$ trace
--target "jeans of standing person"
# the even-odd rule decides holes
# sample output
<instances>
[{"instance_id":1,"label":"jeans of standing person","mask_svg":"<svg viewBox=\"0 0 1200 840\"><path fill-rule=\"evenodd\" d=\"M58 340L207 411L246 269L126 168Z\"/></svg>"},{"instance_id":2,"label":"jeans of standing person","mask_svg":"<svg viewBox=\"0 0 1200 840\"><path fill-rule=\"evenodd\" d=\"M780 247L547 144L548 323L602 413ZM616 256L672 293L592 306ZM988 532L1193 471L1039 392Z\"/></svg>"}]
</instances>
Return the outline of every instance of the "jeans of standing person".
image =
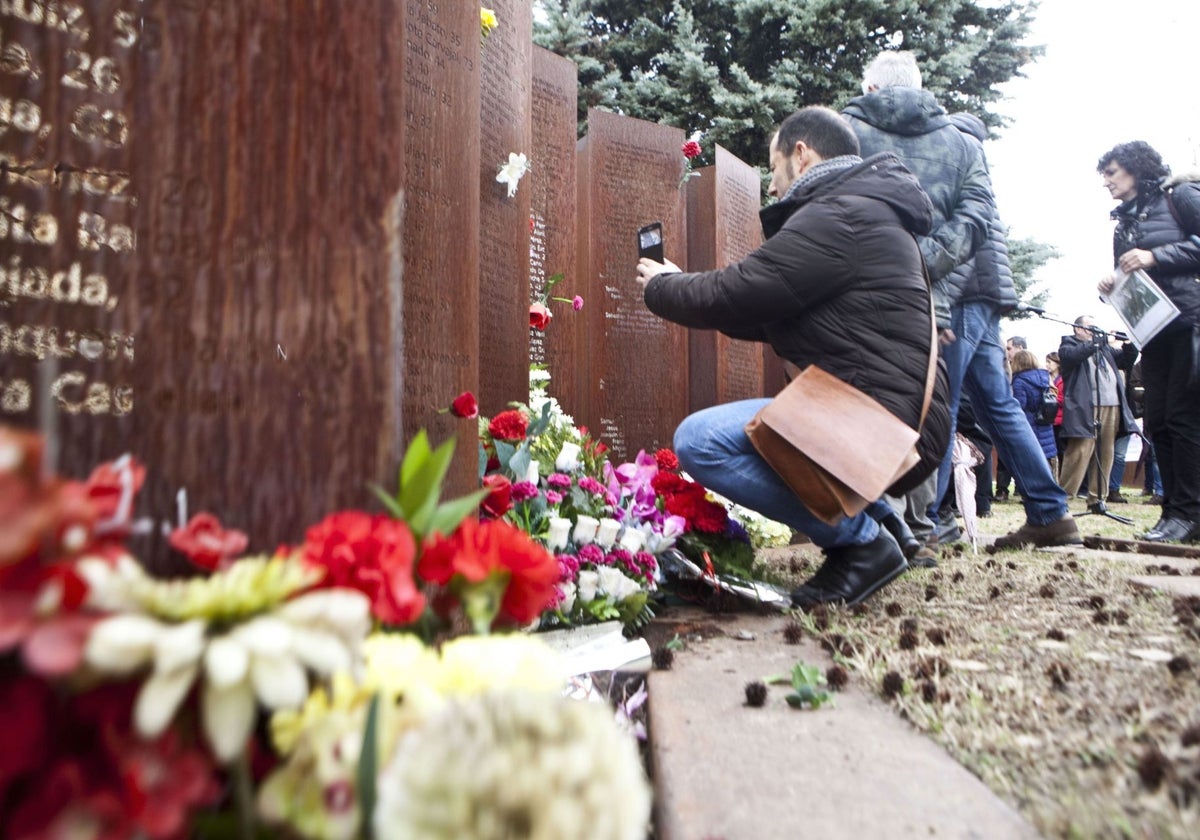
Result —
<instances>
[{"instance_id":1,"label":"jeans of standing person","mask_svg":"<svg viewBox=\"0 0 1200 840\"><path fill-rule=\"evenodd\" d=\"M998 460L996 467L995 496L1002 499L1007 500L1010 489L1010 484L1013 484L1013 475L1002 460Z\"/></svg>"},{"instance_id":2,"label":"jeans of standing person","mask_svg":"<svg viewBox=\"0 0 1200 840\"><path fill-rule=\"evenodd\" d=\"M936 475L932 474L905 495L898 497L885 494L882 501L889 505L891 509L902 517L916 539L926 544L930 544L936 533L936 524L930 514L935 499L936 487Z\"/></svg>"},{"instance_id":3,"label":"jeans of standing person","mask_svg":"<svg viewBox=\"0 0 1200 840\"><path fill-rule=\"evenodd\" d=\"M1153 443L1163 486L1163 517L1200 521L1200 385L1190 387L1188 382L1191 364L1191 331L1184 329L1161 334L1150 341L1143 350L1142 367L1145 390L1144 417L1145 431Z\"/></svg>"},{"instance_id":4,"label":"jeans of standing person","mask_svg":"<svg viewBox=\"0 0 1200 840\"><path fill-rule=\"evenodd\" d=\"M1130 434L1118 438L1114 441L1112 466L1109 478L1108 489L1109 495L1118 495L1121 489L1126 465L1126 457L1128 448L1132 435Z\"/></svg>"},{"instance_id":5,"label":"jeans of standing person","mask_svg":"<svg viewBox=\"0 0 1200 840\"><path fill-rule=\"evenodd\" d=\"M870 543L878 536L879 527L875 519L866 511L831 526L809 512L787 485L759 454L744 431L745 425L770 399L755 399L734 402L702 410L685 418L674 433L674 448L683 468L695 480L736 503L786 525L808 536L814 544L823 548ZM836 417L814 418L814 422L838 422Z\"/></svg>"},{"instance_id":6,"label":"jeans of standing person","mask_svg":"<svg viewBox=\"0 0 1200 840\"><path fill-rule=\"evenodd\" d=\"M1062 519L1067 513L1067 496L1052 476L1047 460L1023 411L1013 395L1005 369L1004 346L1000 339L999 314L994 304L979 301L957 304L951 308L951 326L957 339L941 349L948 370L950 389L950 416L955 419L963 392L969 397L978 422L988 434L1000 458L1016 477L1028 521L1033 525L1046 525ZM938 473L938 499L943 498L952 475L952 448L947 451Z\"/></svg>"}]
</instances>

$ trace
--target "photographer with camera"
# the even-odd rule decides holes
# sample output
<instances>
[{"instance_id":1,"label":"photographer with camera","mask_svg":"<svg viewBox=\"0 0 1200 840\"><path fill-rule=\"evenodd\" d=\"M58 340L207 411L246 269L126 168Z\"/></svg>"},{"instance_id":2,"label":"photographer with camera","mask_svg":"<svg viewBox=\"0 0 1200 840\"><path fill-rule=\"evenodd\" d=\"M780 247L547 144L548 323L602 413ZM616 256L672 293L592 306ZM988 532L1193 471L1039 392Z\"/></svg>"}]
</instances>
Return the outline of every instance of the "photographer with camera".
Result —
<instances>
[{"instance_id":1,"label":"photographer with camera","mask_svg":"<svg viewBox=\"0 0 1200 840\"><path fill-rule=\"evenodd\" d=\"M1086 470L1088 477L1088 510L1102 513L1102 502L1107 493L1115 440L1135 430L1135 425L1118 372L1131 366L1136 359L1137 349L1122 333L1111 334L1120 348L1119 354L1110 343L1110 334L1096 327L1092 316L1084 315L1075 319L1073 335L1063 336L1058 352L1064 384L1064 400L1062 434L1066 442L1060 474L1061 486L1072 497L1078 492Z\"/></svg>"}]
</instances>

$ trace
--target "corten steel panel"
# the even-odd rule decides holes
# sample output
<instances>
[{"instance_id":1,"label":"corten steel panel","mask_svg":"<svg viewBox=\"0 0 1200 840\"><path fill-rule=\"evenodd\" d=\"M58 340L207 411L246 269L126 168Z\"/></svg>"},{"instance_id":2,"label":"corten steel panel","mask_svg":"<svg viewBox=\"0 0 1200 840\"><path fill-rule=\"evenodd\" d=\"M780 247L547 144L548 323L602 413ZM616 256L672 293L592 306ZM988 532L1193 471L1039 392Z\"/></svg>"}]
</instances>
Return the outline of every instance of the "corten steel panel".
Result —
<instances>
[{"instance_id":1,"label":"corten steel panel","mask_svg":"<svg viewBox=\"0 0 1200 840\"><path fill-rule=\"evenodd\" d=\"M675 427L687 414L688 331L650 314L636 280L637 228L651 221L662 221L666 258L686 268L686 205L679 181L683 171L683 130L591 109L588 120L588 166L578 174L588 192L589 250L586 267L588 293L589 381L593 398L585 424L611 446L615 459L630 458L639 450L670 446Z\"/></svg>"},{"instance_id":2,"label":"corten steel panel","mask_svg":"<svg viewBox=\"0 0 1200 840\"><path fill-rule=\"evenodd\" d=\"M513 152L526 154L534 172L544 164L533 151L531 100L533 81L532 42L532 5L524 0L496 0L491 4L500 23L480 48L481 86L480 132L480 181L479 398L481 411L492 416L513 400L526 401L528 394L530 331L528 326L531 186L531 172L521 179L515 196L508 198L506 185L496 181L497 169Z\"/></svg>"},{"instance_id":3,"label":"corten steel panel","mask_svg":"<svg viewBox=\"0 0 1200 840\"><path fill-rule=\"evenodd\" d=\"M392 0L320 5L296 0L197 2L147 0L136 86L134 183L139 203L137 294L134 309L139 352L135 379L134 448L150 467L143 501L159 521L173 516L176 490L185 488L191 512L206 509L251 535L251 549L264 550L303 538L305 527L337 508L371 506L370 481L391 486L402 445L400 409L403 370L401 308L416 291L402 241L404 7Z\"/></svg>"},{"instance_id":4,"label":"corten steel panel","mask_svg":"<svg viewBox=\"0 0 1200 840\"><path fill-rule=\"evenodd\" d=\"M480 128L480 38L478 6L467 3L438 3L433 0L407 0L405 27L405 139L404 148L406 199L404 222L404 375L403 428L406 442L424 426L435 443L456 436L459 444L447 483L447 493L461 494L478 487L477 433L474 422L435 413L463 391L479 392L479 308Z\"/></svg>"},{"instance_id":5,"label":"corten steel panel","mask_svg":"<svg viewBox=\"0 0 1200 840\"><path fill-rule=\"evenodd\" d=\"M589 170L591 157L589 139L586 135L576 142L576 174L575 204L576 222L575 237L576 249L574 266L576 279L584 291L585 300L591 296L590 271L592 252L590 237L591 218ZM577 423L586 424L591 416L595 402L595 385L591 379L591 355L589 323L597 310L602 312L596 300L589 305L585 302L582 323L575 326L581 339L576 345L575 382L576 407L574 415Z\"/></svg>"},{"instance_id":6,"label":"corten steel panel","mask_svg":"<svg viewBox=\"0 0 1200 840\"><path fill-rule=\"evenodd\" d=\"M761 187L757 171L721 146L715 146L715 165L701 169L701 175L688 182L688 222L689 270L696 271L717 269L740 261L762 243L759 215ZM714 405L764 396L764 351L774 353L761 343L734 340L716 331L690 330L690 409L694 411Z\"/></svg>"},{"instance_id":7,"label":"corten steel panel","mask_svg":"<svg viewBox=\"0 0 1200 840\"><path fill-rule=\"evenodd\" d=\"M561 273L564 277L552 294L569 299L586 291L576 267L576 196L577 74L574 62L535 45L533 53L534 78L532 96L534 167L529 176L532 199L531 220L530 277L532 297L537 300L544 290L546 278ZM585 309L576 314L567 303L552 302L555 317L546 332L531 331L531 361L547 365L552 378L548 390L569 415L579 416L582 406L581 391L586 385L581 364L584 319L589 305L585 298Z\"/></svg>"},{"instance_id":8,"label":"corten steel panel","mask_svg":"<svg viewBox=\"0 0 1200 840\"><path fill-rule=\"evenodd\" d=\"M0 30L4 55L0 70L0 325L0 422L27 427L43 426L49 434L48 465L69 476L83 477L98 460L116 457L130 445L134 335L129 313L135 274L135 198L128 173L139 141L132 126L138 41L137 0L94 0L70 5L22 3L0 5Z\"/></svg>"}]
</instances>

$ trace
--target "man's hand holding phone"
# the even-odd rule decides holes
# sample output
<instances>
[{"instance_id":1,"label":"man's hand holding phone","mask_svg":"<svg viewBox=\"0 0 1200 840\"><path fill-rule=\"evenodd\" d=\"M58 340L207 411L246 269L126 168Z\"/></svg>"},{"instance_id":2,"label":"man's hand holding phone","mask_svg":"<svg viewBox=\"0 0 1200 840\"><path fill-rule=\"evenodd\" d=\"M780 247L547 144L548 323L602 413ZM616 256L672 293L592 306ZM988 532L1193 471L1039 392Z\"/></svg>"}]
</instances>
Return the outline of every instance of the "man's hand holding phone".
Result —
<instances>
[{"instance_id":1,"label":"man's hand holding phone","mask_svg":"<svg viewBox=\"0 0 1200 840\"><path fill-rule=\"evenodd\" d=\"M655 222L638 229L638 249L639 259L637 271L637 282L644 288L651 278L658 274L672 272L677 273L682 270L664 257L662 226L661 222Z\"/></svg>"}]
</instances>

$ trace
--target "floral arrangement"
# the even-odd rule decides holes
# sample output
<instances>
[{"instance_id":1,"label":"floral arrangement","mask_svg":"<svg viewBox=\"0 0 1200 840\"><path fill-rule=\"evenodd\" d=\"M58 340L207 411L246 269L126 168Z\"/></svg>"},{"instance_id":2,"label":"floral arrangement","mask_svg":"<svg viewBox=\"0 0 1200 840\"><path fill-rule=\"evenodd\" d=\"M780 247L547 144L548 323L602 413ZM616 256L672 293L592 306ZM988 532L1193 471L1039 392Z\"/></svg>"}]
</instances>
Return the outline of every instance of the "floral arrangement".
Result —
<instances>
[{"instance_id":1,"label":"floral arrangement","mask_svg":"<svg viewBox=\"0 0 1200 840\"><path fill-rule=\"evenodd\" d=\"M290 836L327 837L410 836L430 818L432 802L412 795L412 784L435 786L496 826L512 815L503 792L479 785L438 750L469 737L488 720L504 721L534 709L545 725L573 733L556 748L593 765L598 802L620 790L623 817L605 837L635 837L645 830L650 800L631 739L619 732L611 709L580 711L563 695L563 676L540 643L525 636L454 637L469 629L481 634L528 624L558 601L559 563L540 543L505 520L475 518L484 491L443 502L439 492L453 453L453 441L433 449L422 433L408 445L396 493L379 492L388 514L340 510L308 529L303 542L267 555L243 556L249 540L205 513L194 516L170 534L169 544L193 562L194 574L173 580L150 577L125 547L145 469L129 456L101 466L83 483L43 476L41 438L0 426L0 699L7 713L0 727L0 823L10 835L136 837L253 836L262 820ZM493 741L477 740L474 761L517 762L523 750L553 735L534 727L510 744L498 730ZM536 761L525 770L528 779L548 770ZM538 813L539 826L569 818ZM440 652L425 640L444 640Z\"/></svg>"},{"instance_id":2,"label":"floral arrangement","mask_svg":"<svg viewBox=\"0 0 1200 840\"><path fill-rule=\"evenodd\" d=\"M515 403L492 418L479 417L481 483L488 494L480 507L484 516L510 521L553 553L558 564L557 596L541 617L540 625L575 624L616 619L635 627L652 618L651 595L662 581L657 556L674 546L698 562L711 563L716 571L750 578L754 552L748 532L724 504L679 471L679 461L670 450L662 449L652 455L642 451L630 462L614 466L607 459L607 448L576 425L547 392L550 374L543 366L531 368L529 404Z\"/></svg>"}]
</instances>

